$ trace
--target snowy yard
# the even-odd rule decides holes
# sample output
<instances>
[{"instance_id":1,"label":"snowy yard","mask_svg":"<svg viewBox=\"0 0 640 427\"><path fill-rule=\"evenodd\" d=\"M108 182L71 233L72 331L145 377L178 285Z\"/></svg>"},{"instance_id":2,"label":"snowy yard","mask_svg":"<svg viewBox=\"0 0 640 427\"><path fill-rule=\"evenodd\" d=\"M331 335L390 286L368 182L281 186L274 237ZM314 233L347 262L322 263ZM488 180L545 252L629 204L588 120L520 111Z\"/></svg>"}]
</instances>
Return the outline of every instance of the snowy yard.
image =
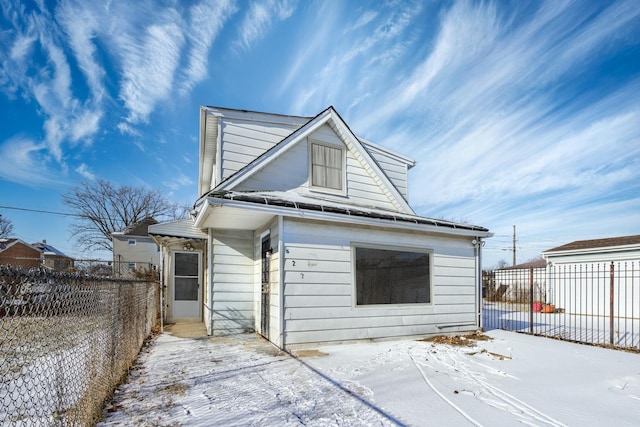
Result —
<instances>
[{"instance_id":1,"label":"snowy yard","mask_svg":"<svg viewBox=\"0 0 640 427\"><path fill-rule=\"evenodd\" d=\"M600 425L635 426L640 418L640 355L497 330L487 333L488 340L472 341L469 346L409 340L319 346L312 351L300 352L300 359L293 358L253 335L219 338L188 339L162 334L143 352L127 383L119 388L100 425L193 425L354 426L385 425L510 426L519 424L549 426L596 426Z\"/></svg>"},{"instance_id":2,"label":"snowy yard","mask_svg":"<svg viewBox=\"0 0 640 427\"><path fill-rule=\"evenodd\" d=\"M494 303L483 301L483 325L486 330L497 329L525 332L532 332L533 334L592 344L606 345L611 343L615 346L627 349L640 350L640 318L627 318L615 317L611 326L611 319L607 316L581 315L562 312L556 313L529 312L529 304Z\"/></svg>"}]
</instances>

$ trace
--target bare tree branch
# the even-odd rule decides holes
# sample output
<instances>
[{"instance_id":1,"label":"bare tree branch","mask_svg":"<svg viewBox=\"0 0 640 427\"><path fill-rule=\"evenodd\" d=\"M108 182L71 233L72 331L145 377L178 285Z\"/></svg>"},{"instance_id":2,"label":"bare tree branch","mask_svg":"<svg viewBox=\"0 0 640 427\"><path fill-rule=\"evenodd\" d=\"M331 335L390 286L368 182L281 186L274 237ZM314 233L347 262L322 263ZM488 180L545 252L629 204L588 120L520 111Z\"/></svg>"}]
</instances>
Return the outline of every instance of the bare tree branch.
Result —
<instances>
[{"instance_id":1,"label":"bare tree branch","mask_svg":"<svg viewBox=\"0 0 640 427\"><path fill-rule=\"evenodd\" d=\"M13 225L10 219L7 218L1 215L0 216L0 238L5 238L10 237L10 236L13 232Z\"/></svg>"},{"instance_id":2,"label":"bare tree branch","mask_svg":"<svg viewBox=\"0 0 640 427\"><path fill-rule=\"evenodd\" d=\"M105 180L99 179L94 182L85 182L63 195L62 202L81 218L71 224L70 229L79 245L86 250L112 250L111 233L121 230L148 217L152 217L159 221L164 220L176 219L184 215L186 208L174 203L169 202L158 190L151 190L143 187L121 186L116 186Z\"/></svg>"}]
</instances>

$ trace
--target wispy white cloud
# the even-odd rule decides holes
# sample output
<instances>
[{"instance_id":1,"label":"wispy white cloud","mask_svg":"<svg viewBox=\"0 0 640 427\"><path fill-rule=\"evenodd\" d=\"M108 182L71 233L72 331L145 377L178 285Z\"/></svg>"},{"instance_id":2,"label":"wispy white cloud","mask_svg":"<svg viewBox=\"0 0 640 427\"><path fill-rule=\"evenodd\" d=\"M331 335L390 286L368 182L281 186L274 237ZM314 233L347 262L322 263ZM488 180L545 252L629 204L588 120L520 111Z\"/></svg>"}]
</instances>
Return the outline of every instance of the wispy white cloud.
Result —
<instances>
[{"instance_id":1,"label":"wispy white cloud","mask_svg":"<svg viewBox=\"0 0 640 427\"><path fill-rule=\"evenodd\" d=\"M175 13L166 13L160 23L151 25L144 30L144 35L140 38L134 38L127 34L121 34L116 37L122 50L123 72L120 96L129 112L126 121L131 124L135 124L146 121L158 102L169 99L173 89L174 75L179 63L181 50L184 43L184 36L179 26L173 22L180 19Z\"/></svg>"},{"instance_id":2,"label":"wispy white cloud","mask_svg":"<svg viewBox=\"0 0 640 427\"><path fill-rule=\"evenodd\" d=\"M180 94L187 95L194 85L202 81L207 75L207 68L209 52L213 42L229 18L238 10L233 1L229 0L220 0L222 1L211 2L203 1L202 3L192 6L189 11L189 30L186 34L190 42L187 55L187 65L183 72L184 76L180 86Z\"/></svg>"},{"instance_id":3,"label":"wispy white cloud","mask_svg":"<svg viewBox=\"0 0 640 427\"><path fill-rule=\"evenodd\" d=\"M99 104L106 90L104 86L105 72L97 57L97 50L94 40L98 37L99 28L98 17L95 12L88 8L82 7L69 1L63 1L56 10L56 20L60 23L63 30L67 35L70 46L79 65L86 78L89 87L96 104Z\"/></svg>"},{"instance_id":4,"label":"wispy white cloud","mask_svg":"<svg viewBox=\"0 0 640 427\"><path fill-rule=\"evenodd\" d=\"M9 181L18 182L25 185L34 186L49 185L58 181L54 174L50 172L49 161L45 144L38 144L28 138L20 136L15 136L8 140L4 141L0 144L0 156L3 160L4 167L0 168L0 177Z\"/></svg>"},{"instance_id":5,"label":"wispy white cloud","mask_svg":"<svg viewBox=\"0 0 640 427\"><path fill-rule=\"evenodd\" d=\"M163 185L171 190L176 191L184 188L188 188L192 187L194 183L192 179L185 175L180 173L178 173L170 180L163 181Z\"/></svg>"},{"instance_id":6,"label":"wispy white cloud","mask_svg":"<svg viewBox=\"0 0 640 427\"><path fill-rule=\"evenodd\" d=\"M254 43L263 38L273 25L290 17L295 12L295 5L293 1L287 0L275 0L257 1L253 0L250 5L247 12L240 26L239 31L238 39L234 44L237 48L247 51L251 49Z\"/></svg>"},{"instance_id":7,"label":"wispy white cloud","mask_svg":"<svg viewBox=\"0 0 640 427\"><path fill-rule=\"evenodd\" d=\"M65 143L89 142L99 128L99 121L103 114L99 103L90 97L85 102L74 94L70 61L64 49L65 38L50 12L44 4L29 10L25 7L5 4L4 17L11 26L7 31L13 35L13 43L9 49L1 49L2 55L9 53L3 60L3 80L7 81L7 93L11 96L17 94L28 101L34 99L43 118L44 146L48 153L58 164L63 172L67 170L65 162ZM100 72L93 71L97 77L91 87L100 90ZM38 63L36 53L43 53L45 64ZM85 62L80 59L81 65ZM29 167L27 162L24 167Z\"/></svg>"},{"instance_id":8,"label":"wispy white cloud","mask_svg":"<svg viewBox=\"0 0 640 427\"><path fill-rule=\"evenodd\" d=\"M96 179L96 175L91 172L89 167L87 164L83 163L74 170L84 178L92 181Z\"/></svg>"},{"instance_id":9,"label":"wispy white cloud","mask_svg":"<svg viewBox=\"0 0 640 427\"><path fill-rule=\"evenodd\" d=\"M119 122L116 127L121 133L129 135L138 137L142 136L142 133L131 126L124 122Z\"/></svg>"},{"instance_id":10,"label":"wispy white cloud","mask_svg":"<svg viewBox=\"0 0 640 427\"><path fill-rule=\"evenodd\" d=\"M287 67L288 71L278 90L278 94L293 93L292 111L301 114L312 114L315 110L339 103L354 105L356 99L365 100L364 94L383 81L389 68L395 66L401 55L415 39L407 29L420 14L422 6L419 2L395 3L387 6L381 5L381 10L375 13L368 12L351 14L344 14L340 2L325 2L314 13L313 19L301 28L304 33L294 51L291 64ZM340 102L348 95L352 100Z\"/></svg>"}]
</instances>

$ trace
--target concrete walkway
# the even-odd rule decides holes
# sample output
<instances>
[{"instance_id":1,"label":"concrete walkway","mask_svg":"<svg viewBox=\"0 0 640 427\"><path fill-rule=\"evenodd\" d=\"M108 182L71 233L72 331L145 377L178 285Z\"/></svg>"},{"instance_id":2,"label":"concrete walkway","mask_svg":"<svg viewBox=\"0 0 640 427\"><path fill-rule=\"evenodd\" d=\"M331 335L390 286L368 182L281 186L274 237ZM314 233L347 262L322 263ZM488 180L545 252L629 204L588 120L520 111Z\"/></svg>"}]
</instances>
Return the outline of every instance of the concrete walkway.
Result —
<instances>
[{"instance_id":1,"label":"concrete walkway","mask_svg":"<svg viewBox=\"0 0 640 427\"><path fill-rule=\"evenodd\" d=\"M98 426L296 426L303 425L326 426L383 426L400 425L382 411L308 367L304 362L280 350L256 334L247 334L222 337L207 337L202 324L178 324L166 326L141 353L126 382L116 390L113 400L105 407L103 420Z\"/></svg>"}]
</instances>

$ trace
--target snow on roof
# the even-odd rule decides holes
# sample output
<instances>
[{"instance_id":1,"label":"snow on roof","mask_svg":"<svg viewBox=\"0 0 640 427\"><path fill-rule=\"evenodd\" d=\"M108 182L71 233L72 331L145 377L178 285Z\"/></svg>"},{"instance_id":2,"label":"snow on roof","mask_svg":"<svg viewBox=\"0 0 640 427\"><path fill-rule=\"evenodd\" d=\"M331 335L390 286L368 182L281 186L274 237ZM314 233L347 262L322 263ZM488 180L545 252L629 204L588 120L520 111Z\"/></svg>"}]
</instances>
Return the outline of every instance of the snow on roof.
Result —
<instances>
[{"instance_id":1,"label":"snow on roof","mask_svg":"<svg viewBox=\"0 0 640 427\"><path fill-rule=\"evenodd\" d=\"M58 256L67 258L71 258L70 257L54 247L50 245L45 242L37 242L30 245L43 253L45 255L54 256Z\"/></svg>"},{"instance_id":2,"label":"snow on roof","mask_svg":"<svg viewBox=\"0 0 640 427\"><path fill-rule=\"evenodd\" d=\"M348 205L302 195L292 192L273 191L263 192L240 192L229 191L225 192L211 192L208 197L274 206L294 208L302 210L317 211L361 217L400 222L430 225L449 228L488 232L487 228L478 226L406 214L361 206Z\"/></svg>"}]
</instances>

